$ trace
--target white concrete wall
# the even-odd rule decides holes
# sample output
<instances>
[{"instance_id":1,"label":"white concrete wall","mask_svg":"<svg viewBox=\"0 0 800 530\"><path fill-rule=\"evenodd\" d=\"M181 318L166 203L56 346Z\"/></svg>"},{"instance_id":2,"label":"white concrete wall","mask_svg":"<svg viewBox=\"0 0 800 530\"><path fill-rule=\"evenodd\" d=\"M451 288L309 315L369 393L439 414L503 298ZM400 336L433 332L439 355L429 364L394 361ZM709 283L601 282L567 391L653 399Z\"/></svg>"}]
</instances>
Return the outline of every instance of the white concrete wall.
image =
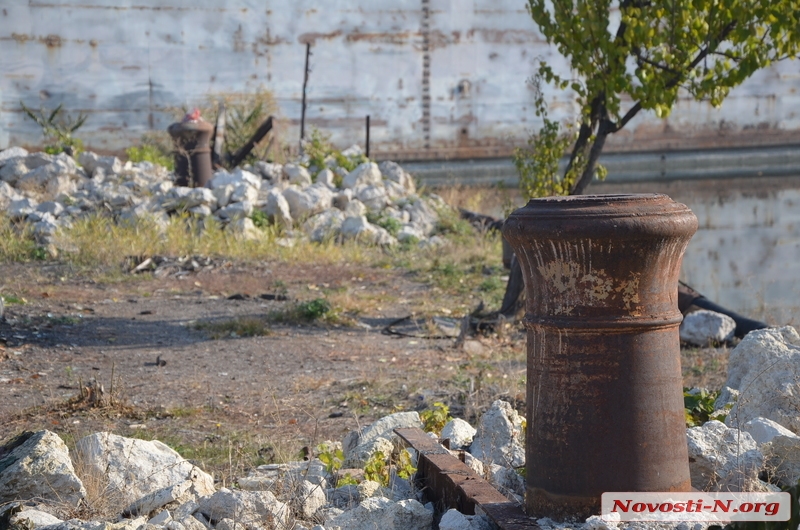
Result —
<instances>
[{"instance_id":1,"label":"white concrete wall","mask_svg":"<svg viewBox=\"0 0 800 530\"><path fill-rule=\"evenodd\" d=\"M686 200L687 204L699 218L699 230L691 241L683 263L682 278L705 295L709 299L752 318L764 319L773 325L800 324L800 188L760 192L756 190L734 192L718 199Z\"/></svg>"},{"instance_id":2,"label":"white concrete wall","mask_svg":"<svg viewBox=\"0 0 800 530\"><path fill-rule=\"evenodd\" d=\"M542 56L563 66L564 62L545 44L526 11L522 0L5 0L0 3L0 149L12 144L37 144L42 140L37 126L23 117L18 102L51 108L62 102L67 111L89 113L89 119L79 135L94 149L121 149L150 128L164 129L173 118L171 108L203 102L209 94L253 91L261 86L272 91L279 102L284 140L294 142L298 135L305 42L313 42L307 120L330 133L341 147L364 139L364 117L371 114L373 151L396 158L440 158L508 155L538 123L531 107L532 94L525 81L534 71L536 58ZM663 122L644 112L608 144L609 149L637 150L800 143L800 67L789 61L767 69L734 91L720 111L702 103L681 100L671 118ZM572 111L568 93L550 93L555 116ZM430 100L424 97L427 77Z\"/></svg>"}]
</instances>

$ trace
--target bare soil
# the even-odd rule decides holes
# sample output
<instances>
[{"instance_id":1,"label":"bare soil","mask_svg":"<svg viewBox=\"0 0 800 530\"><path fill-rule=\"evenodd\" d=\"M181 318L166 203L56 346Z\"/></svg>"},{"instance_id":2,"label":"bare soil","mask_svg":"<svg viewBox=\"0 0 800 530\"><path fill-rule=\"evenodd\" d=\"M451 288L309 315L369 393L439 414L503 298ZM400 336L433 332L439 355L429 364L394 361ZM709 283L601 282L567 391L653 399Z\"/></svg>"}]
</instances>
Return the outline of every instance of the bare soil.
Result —
<instances>
[{"instance_id":1,"label":"bare soil","mask_svg":"<svg viewBox=\"0 0 800 530\"><path fill-rule=\"evenodd\" d=\"M0 264L0 288L26 300L7 305L0 327L0 441L24 430L47 428L61 434L70 444L83 435L102 430L129 436L160 439L214 471L224 484L257 464L296 458L304 447L312 449L324 439L339 440L346 432L396 410L419 410L441 401L448 404L453 414L473 421L494 399L506 399L524 412L525 338L521 328L510 324L496 333L471 337L463 347L454 347L455 340L415 313L432 289L403 271L350 266L266 263L243 265L229 264L177 277L134 276L113 282L97 281L56 264ZM374 294L369 311L349 316L347 325L279 321L274 318L297 300L313 299L320 291ZM684 350L685 385L719 388L726 377L727 349ZM265 318L272 313L268 335L247 337L226 335L215 339L207 324ZM101 402L92 403L92 382L105 390ZM386 325L413 314L395 327L400 334L386 335ZM443 318L449 315L446 295L436 300Z\"/></svg>"}]
</instances>

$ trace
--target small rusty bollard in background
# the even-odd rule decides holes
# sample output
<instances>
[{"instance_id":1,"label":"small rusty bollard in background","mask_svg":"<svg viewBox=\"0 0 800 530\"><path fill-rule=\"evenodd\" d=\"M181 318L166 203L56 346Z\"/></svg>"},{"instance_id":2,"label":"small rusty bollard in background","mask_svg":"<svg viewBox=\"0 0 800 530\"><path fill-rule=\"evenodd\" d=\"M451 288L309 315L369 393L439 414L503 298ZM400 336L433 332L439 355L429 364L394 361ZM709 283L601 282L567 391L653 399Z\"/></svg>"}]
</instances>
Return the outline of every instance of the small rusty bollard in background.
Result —
<instances>
[{"instance_id":1,"label":"small rusty bollard in background","mask_svg":"<svg viewBox=\"0 0 800 530\"><path fill-rule=\"evenodd\" d=\"M687 207L662 194L553 197L531 200L528 205L511 213L502 230L521 263L526 287L527 366L526 507L527 514L558 519L588 516L599 513L602 492L691 491L683 405L678 326L682 318L677 306L677 285L683 253L697 228L697 219Z\"/></svg>"},{"instance_id":2,"label":"small rusty bollard in background","mask_svg":"<svg viewBox=\"0 0 800 530\"><path fill-rule=\"evenodd\" d=\"M194 111L186 115L182 121L171 124L168 128L168 132L172 137L175 148L175 172L178 177L176 184L182 186L204 187L212 176L211 149L209 143L213 130L213 126L201 118L198 110L194 108Z\"/></svg>"}]
</instances>

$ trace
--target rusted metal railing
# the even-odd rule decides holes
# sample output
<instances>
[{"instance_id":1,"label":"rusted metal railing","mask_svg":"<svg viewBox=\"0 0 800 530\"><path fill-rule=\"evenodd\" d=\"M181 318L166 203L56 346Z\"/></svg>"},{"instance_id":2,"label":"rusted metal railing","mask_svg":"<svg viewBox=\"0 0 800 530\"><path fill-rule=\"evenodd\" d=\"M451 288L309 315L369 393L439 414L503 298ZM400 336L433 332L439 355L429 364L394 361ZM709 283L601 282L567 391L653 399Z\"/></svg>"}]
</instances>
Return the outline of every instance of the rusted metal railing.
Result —
<instances>
[{"instance_id":1,"label":"rusted metal railing","mask_svg":"<svg viewBox=\"0 0 800 530\"><path fill-rule=\"evenodd\" d=\"M683 406L678 327L682 318L677 305L677 283L683 254L697 227L697 219L688 208L664 195L577 196L536 199L510 215L502 230L522 265L526 291L527 363L526 506L527 514L557 518L584 517L599 513L601 493L613 491L690 491L690 486Z\"/></svg>"}]
</instances>

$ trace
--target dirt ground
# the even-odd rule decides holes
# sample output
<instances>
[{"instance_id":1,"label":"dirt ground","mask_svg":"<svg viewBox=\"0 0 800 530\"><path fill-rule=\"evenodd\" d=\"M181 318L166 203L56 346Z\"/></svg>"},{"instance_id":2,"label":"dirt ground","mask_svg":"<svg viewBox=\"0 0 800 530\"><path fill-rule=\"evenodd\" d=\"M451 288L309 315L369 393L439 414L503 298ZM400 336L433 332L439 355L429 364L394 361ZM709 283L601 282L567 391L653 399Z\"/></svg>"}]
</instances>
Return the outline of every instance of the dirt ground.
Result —
<instances>
[{"instance_id":1,"label":"dirt ground","mask_svg":"<svg viewBox=\"0 0 800 530\"><path fill-rule=\"evenodd\" d=\"M105 282L71 273L59 264L0 264L0 287L25 300L7 304L0 328L0 441L22 430L46 428L59 433L68 443L101 429L128 436L160 439L214 471L225 484L254 465L297 458L304 447L312 449L326 439L339 440L348 431L393 411L422 409L440 401L449 405L452 415L473 419L495 399L507 399L523 412L525 380L525 337L519 326L509 324L498 333L473 337L460 349L430 320L414 317L390 328L400 333L385 334L386 325L413 314L432 288L416 281L402 271L344 266L285 265L270 262L247 266L230 264L177 277L132 276L124 281ZM212 333L213 324L279 315L296 300L312 298L319 291L372 292L376 300L368 311L349 317L347 324L269 322L267 335L248 336ZM727 350L684 350L683 355L685 384L719 388L724 381ZM91 403L99 385L104 389L102 404ZM447 299L439 300L441 317L448 314Z\"/></svg>"}]
</instances>

